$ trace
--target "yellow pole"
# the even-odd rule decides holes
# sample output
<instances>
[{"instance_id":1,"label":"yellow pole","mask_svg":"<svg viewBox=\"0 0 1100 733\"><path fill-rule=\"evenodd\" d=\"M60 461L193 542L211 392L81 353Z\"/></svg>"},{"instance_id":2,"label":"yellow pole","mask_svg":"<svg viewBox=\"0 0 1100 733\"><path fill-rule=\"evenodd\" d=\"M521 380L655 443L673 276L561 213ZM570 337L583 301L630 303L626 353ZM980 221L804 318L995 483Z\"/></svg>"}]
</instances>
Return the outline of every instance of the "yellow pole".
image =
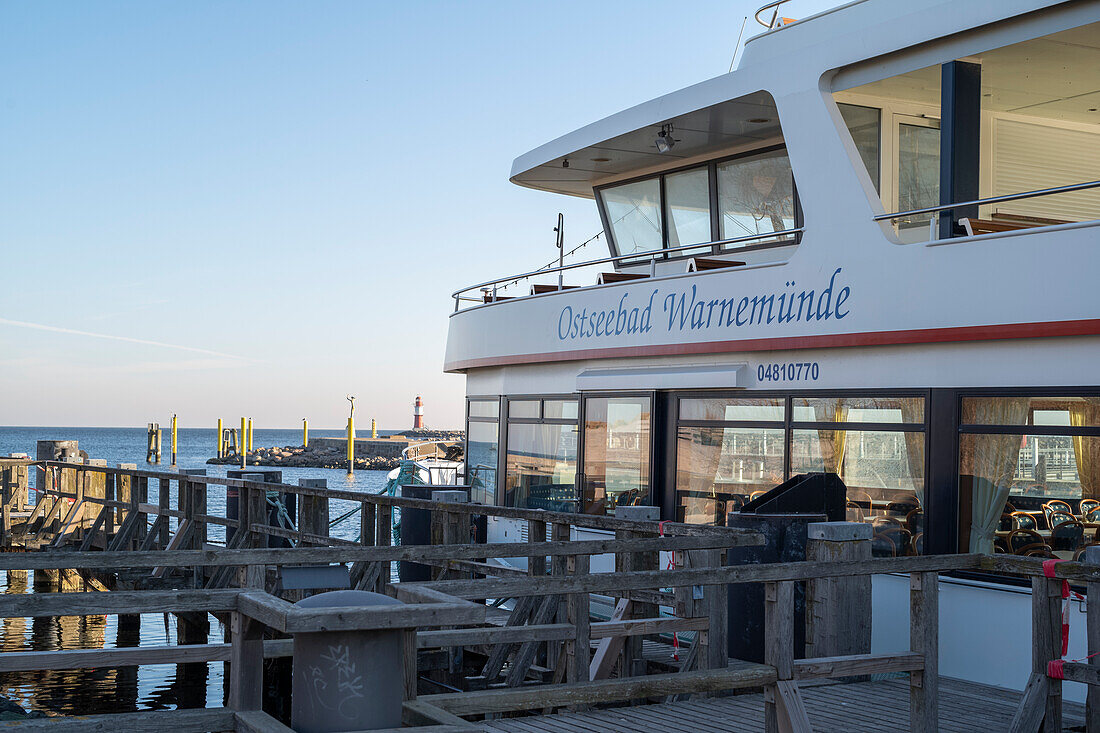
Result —
<instances>
[{"instance_id":1,"label":"yellow pole","mask_svg":"<svg viewBox=\"0 0 1100 733\"><path fill-rule=\"evenodd\" d=\"M217 424L217 448L216 457L220 459L224 456L223 433L223 420L218 417Z\"/></svg>"},{"instance_id":2,"label":"yellow pole","mask_svg":"<svg viewBox=\"0 0 1100 733\"><path fill-rule=\"evenodd\" d=\"M156 430L156 447L155 462L159 464L161 460L162 444L162 430L158 427Z\"/></svg>"},{"instance_id":3,"label":"yellow pole","mask_svg":"<svg viewBox=\"0 0 1100 733\"><path fill-rule=\"evenodd\" d=\"M247 434L247 448L250 452L253 448L253 419L248 417Z\"/></svg>"},{"instance_id":4,"label":"yellow pole","mask_svg":"<svg viewBox=\"0 0 1100 733\"><path fill-rule=\"evenodd\" d=\"M177 460L177 415L173 413L171 425L171 465L175 467Z\"/></svg>"},{"instance_id":5,"label":"yellow pole","mask_svg":"<svg viewBox=\"0 0 1100 733\"><path fill-rule=\"evenodd\" d=\"M377 431L376 420L372 417L371 426L371 439L377 439Z\"/></svg>"},{"instance_id":6,"label":"yellow pole","mask_svg":"<svg viewBox=\"0 0 1100 733\"><path fill-rule=\"evenodd\" d=\"M349 476L354 473L354 417L349 417L347 425L347 456L348 466L347 471Z\"/></svg>"},{"instance_id":7,"label":"yellow pole","mask_svg":"<svg viewBox=\"0 0 1100 733\"><path fill-rule=\"evenodd\" d=\"M246 425L246 417L241 418L240 438L238 448L241 458L241 465L243 469L247 464L247 452L245 448L246 436L247 432Z\"/></svg>"},{"instance_id":8,"label":"yellow pole","mask_svg":"<svg viewBox=\"0 0 1100 733\"><path fill-rule=\"evenodd\" d=\"M305 418L303 418L303 444L302 442L303 447L308 447L308 420Z\"/></svg>"}]
</instances>

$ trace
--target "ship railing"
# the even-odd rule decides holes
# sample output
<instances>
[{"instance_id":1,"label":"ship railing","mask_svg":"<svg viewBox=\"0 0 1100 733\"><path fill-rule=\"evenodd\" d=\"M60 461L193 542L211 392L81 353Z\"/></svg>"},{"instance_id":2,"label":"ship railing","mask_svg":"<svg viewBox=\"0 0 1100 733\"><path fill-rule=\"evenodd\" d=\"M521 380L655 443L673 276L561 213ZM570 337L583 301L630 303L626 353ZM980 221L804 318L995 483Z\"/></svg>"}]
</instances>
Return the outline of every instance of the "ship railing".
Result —
<instances>
[{"instance_id":1,"label":"ship railing","mask_svg":"<svg viewBox=\"0 0 1100 733\"><path fill-rule=\"evenodd\" d=\"M556 291L567 289L560 274L572 270L606 264L649 265L649 276L655 278L657 263L665 260L668 254L694 250L702 252L708 248L712 250L708 255L713 255L714 250L731 245L785 238L795 241L804 233L804 227L796 227L782 230L666 248L645 252L636 252L535 270L486 281L465 287L451 294L455 304L454 310L458 313L462 302L485 303L487 295L495 299L502 288L536 277L559 273ZM478 298L469 294L474 291L481 291Z\"/></svg>"},{"instance_id":2,"label":"ship railing","mask_svg":"<svg viewBox=\"0 0 1100 733\"><path fill-rule=\"evenodd\" d=\"M774 29L783 25L783 18L780 17L779 11L779 7L790 0L776 0L759 8L754 15L755 20L762 26L769 30ZM760 16L768 10L773 10L770 19L765 20Z\"/></svg>"},{"instance_id":3,"label":"ship railing","mask_svg":"<svg viewBox=\"0 0 1100 733\"><path fill-rule=\"evenodd\" d=\"M976 199L965 201L881 214L873 217L874 221L886 221L893 222L930 213L929 232L929 241L938 239L940 216L946 212L951 212L961 208L988 205L1100 188L1100 179L1061 186Z\"/></svg>"}]
</instances>

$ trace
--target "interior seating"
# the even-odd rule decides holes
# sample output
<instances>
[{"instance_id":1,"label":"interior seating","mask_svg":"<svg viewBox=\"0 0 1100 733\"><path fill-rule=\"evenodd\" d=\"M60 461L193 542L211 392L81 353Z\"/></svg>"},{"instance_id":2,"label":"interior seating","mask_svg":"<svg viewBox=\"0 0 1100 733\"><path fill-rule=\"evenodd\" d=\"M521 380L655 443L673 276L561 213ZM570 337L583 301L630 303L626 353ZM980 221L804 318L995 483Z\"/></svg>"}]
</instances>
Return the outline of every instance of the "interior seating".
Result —
<instances>
[{"instance_id":1,"label":"interior seating","mask_svg":"<svg viewBox=\"0 0 1100 733\"><path fill-rule=\"evenodd\" d=\"M688 261L687 272L697 272L734 267L743 266L747 263L743 261L728 260L713 258L693 257Z\"/></svg>"},{"instance_id":2,"label":"interior seating","mask_svg":"<svg viewBox=\"0 0 1100 733\"><path fill-rule=\"evenodd\" d=\"M1072 551L1084 544L1084 527L1079 521L1073 519L1056 524L1052 529L1050 544L1053 550Z\"/></svg>"},{"instance_id":3,"label":"interior seating","mask_svg":"<svg viewBox=\"0 0 1100 733\"><path fill-rule=\"evenodd\" d=\"M1051 512L1047 517L1048 527L1054 527L1065 522L1072 521L1076 521L1076 517L1069 513L1060 510Z\"/></svg>"},{"instance_id":4,"label":"interior seating","mask_svg":"<svg viewBox=\"0 0 1100 733\"><path fill-rule=\"evenodd\" d=\"M984 234L1019 230L1043 226L1050 226L1070 223L1069 221L1034 217L999 212L992 214L991 219L969 218L960 218L959 223L969 236Z\"/></svg>"},{"instance_id":5,"label":"interior seating","mask_svg":"<svg viewBox=\"0 0 1100 733\"><path fill-rule=\"evenodd\" d=\"M856 502L849 500L846 504L846 520L853 522L864 522L865 518L863 508Z\"/></svg>"},{"instance_id":6,"label":"interior seating","mask_svg":"<svg viewBox=\"0 0 1100 733\"><path fill-rule=\"evenodd\" d=\"M494 295L490 292L484 292L483 295L483 303L489 303L508 300L512 299L513 296L506 296Z\"/></svg>"},{"instance_id":7,"label":"interior seating","mask_svg":"<svg viewBox=\"0 0 1100 733\"><path fill-rule=\"evenodd\" d=\"M1100 506L1090 510L1085 513L1084 517L1084 521L1091 522L1100 522Z\"/></svg>"},{"instance_id":8,"label":"interior seating","mask_svg":"<svg viewBox=\"0 0 1100 733\"><path fill-rule=\"evenodd\" d=\"M1093 499L1081 499L1079 506L1079 511L1080 515L1084 516L1096 509L1100 508L1100 501Z\"/></svg>"},{"instance_id":9,"label":"interior seating","mask_svg":"<svg viewBox=\"0 0 1100 733\"><path fill-rule=\"evenodd\" d=\"M1073 557L1073 561L1083 561L1083 556L1087 548L1090 547L1100 546L1100 543L1094 542L1088 542L1090 543L1084 544L1075 550Z\"/></svg>"},{"instance_id":10,"label":"interior seating","mask_svg":"<svg viewBox=\"0 0 1100 733\"><path fill-rule=\"evenodd\" d=\"M602 272L597 277L596 285L604 285L648 278L649 274L638 273L616 272Z\"/></svg>"},{"instance_id":11,"label":"interior seating","mask_svg":"<svg viewBox=\"0 0 1100 733\"><path fill-rule=\"evenodd\" d=\"M897 547L893 538L885 534L877 533L872 536L872 555L878 557L895 557L897 554Z\"/></svg>"},{"instance_id":12,"label":"interior seating","mask_svg":"<svg viewBox=\"0 0 1100 733\"><path fill-rule=\"evenodd\" d=\"M1011 513L1011 517L1013 522L1013 530L1035 530L1037 527L1035 516L1026 512L1016 511Z\"/></svg>"},{"instance_id":13,"label":"interior seating","mask_svg":"<svg viewBox=\"0 0 1100 733\"><path fill-rule=\"evenodd\" d=\"M1007 546L1011 553L1016 554L1025 554L1023 551L1030 548L1035 545L1046 545L1044 538L1038 532L1033 529L1028 529L1023 528L1014 530L1008 535Z\"/></svg>"},{"instance_id":14,"label":"interior seating","mask_svg":"<svg viewBox=\"0 0 1100 733\"><path fill-rule=\"evenodd\" d=\"M923 533L924 511L918 507L909 512L905 518L905 526L915 535Z\"/></svg>"},{"instance_id":15,"label":"interior seating","mask_svg":"<svg viewBox=\"0 0 1100 733\"><path fill-rule=\"evenodd\" d=\"M1065 501L1055 499L1049 501L1043 505L1044 514L1048 516L1053 512L1063 512L1072 515L1073 513L1072 507Z\"/></svg>"}]
</instances>

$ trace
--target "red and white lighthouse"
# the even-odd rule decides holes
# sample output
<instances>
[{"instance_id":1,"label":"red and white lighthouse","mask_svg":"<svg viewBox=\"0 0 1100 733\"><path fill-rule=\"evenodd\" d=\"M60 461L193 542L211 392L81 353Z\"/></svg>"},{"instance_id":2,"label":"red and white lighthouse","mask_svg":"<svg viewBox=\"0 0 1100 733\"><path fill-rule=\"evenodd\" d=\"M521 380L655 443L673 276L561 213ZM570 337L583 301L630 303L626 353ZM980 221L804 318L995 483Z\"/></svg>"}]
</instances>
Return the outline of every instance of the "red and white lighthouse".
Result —
<instances>
[{"instance_id":1,"label":"red and white lighthouse","mask_svg":"<svg viewBox=\"0 0 1100 733\"><path fill-rule=\"evenodd\" d=\"M423 420L423 403L420 395L417 395L414 403L413 424L413 429L421 429L424 427Z\"/></svg>"}]
</instances>

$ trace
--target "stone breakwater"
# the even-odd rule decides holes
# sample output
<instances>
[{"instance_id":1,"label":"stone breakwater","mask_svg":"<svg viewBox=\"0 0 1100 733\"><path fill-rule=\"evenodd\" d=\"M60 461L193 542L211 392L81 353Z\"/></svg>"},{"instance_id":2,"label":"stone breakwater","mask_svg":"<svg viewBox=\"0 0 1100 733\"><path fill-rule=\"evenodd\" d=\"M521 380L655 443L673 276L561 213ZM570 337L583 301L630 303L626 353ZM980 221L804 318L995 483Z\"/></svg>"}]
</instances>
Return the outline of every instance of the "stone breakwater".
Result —
<instances>
[{"instance_id":1,"label":"stone breakwater","mask_svg":"<svg viewBox=\"0 0 1100 733\"><path fill-rule=\"evenodd\" d=\"M435 456L441 458L449 457L461 460L461 447L464 436L463 431L412 430L378 439L355 438L355 469L360 470L391 470L399 465L402 451L411 446L416 446L420 457ZM247 465L254 466L329 468L334 469L347 467L346 450L346 438L318 438L310 441L310 446L259 447L247 453ZM210 458L207 464L238 465L241 460L240 455L233 454L220 458Z\"/></svg>"}]
</instances>

